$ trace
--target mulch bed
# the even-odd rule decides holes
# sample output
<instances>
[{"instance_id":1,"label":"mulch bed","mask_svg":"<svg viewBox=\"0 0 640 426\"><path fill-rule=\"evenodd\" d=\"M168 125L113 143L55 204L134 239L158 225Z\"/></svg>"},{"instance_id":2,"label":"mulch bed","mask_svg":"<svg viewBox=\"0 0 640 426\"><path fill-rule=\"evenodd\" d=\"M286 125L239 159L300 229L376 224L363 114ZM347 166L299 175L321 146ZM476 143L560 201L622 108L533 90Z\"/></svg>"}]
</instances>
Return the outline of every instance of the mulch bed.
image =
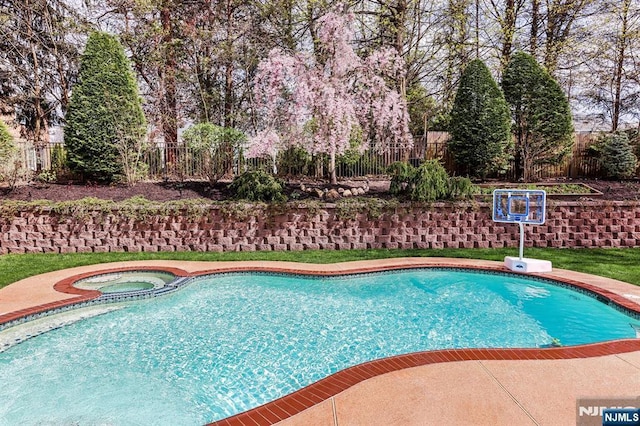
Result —
<instances>
[{"instance_id":1,"label":"mulch bed","mask_svg":"<svg viewBox=\"0 0 640 426\"><path fill-rule=\"evenodd\" d=\"M221 184L213 186L206 182L161 183L151 182L142 182L130 187L122 185L94 185L72 184L34 184L18 186L12 191L3 194L1 198L6 199L29 201L34 200L67 201L91 197L108 200L121 201L138 195L152 201L167 201L198 198L205 198L213 200L222 200L229 196L225 193L227 185Z\"/></svg>"},{"instance_id":2,"label":"mulch bed","mask_svg":"<svg viewBox=\"0 0 640 426\"><path fill-rule=\"evenodd\" d=\"M188 182L143 182L131 187L120 185L53 184L32 184L19 186L10 191L0 188L0 198L5 199L29 201L34 200L67 201L91 197L121 201L136 196L142 196L149 200L156 201L166 201L202 198L219 201L231 198L233 194L228 193L226 183L219 183L213 186L207 182L186 181ZM603 193L597 196L586 195L580 198L587 200L640 200L640 181L625 181L578 180L574 181L562 181L568 183L584 183ZM370 189L366 196L388 198L388 181L370 181L369 185ZM289 195L296 193L296 198L306 198L307 194L301 194L299 190L299 183L289 183L284 191ZM347 182L341 182L340 186L357 186L359 183ZM329 187L326 183L323 187Z\"/></svg>"}]
</instances>

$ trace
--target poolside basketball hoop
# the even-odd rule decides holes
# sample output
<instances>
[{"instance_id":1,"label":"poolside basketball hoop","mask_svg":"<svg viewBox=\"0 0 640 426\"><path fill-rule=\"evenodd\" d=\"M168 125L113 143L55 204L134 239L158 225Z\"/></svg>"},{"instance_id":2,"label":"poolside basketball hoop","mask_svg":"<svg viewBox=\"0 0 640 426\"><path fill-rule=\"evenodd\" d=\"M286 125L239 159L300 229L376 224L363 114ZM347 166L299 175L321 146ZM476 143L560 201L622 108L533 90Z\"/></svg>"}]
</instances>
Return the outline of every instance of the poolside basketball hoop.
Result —
<instances>
[{"instance_id":1,"label":"poolside basketball hoop","mask_svg":"<svg viewBox=\"0 0 640 426\"><path fill-rule=\"evenodd\" d=\"M519 257L506 256L504 262L506 267L513 271L526 272L549 272L553 269L550 261L535 259L523 258L524 244L524 238L525 234L524 229L524 224L535 224L539 225L545 222L546 191L542 190L506 189L497 189L493 191L493 221L497 222L514 223L518 223L520 232Z\"/></svg>"}]
</instances>

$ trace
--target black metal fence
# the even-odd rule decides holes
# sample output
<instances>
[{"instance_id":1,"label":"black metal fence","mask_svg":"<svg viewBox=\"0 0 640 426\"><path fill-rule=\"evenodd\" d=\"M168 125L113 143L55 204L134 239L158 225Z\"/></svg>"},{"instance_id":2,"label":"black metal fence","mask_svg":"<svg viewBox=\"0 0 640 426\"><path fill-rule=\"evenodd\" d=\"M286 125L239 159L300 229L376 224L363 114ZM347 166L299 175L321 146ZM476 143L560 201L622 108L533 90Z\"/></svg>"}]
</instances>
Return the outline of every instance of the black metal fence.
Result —
<instances>
[{"instance_id":1,"label":"black metal fence","mask_svg":"<svg viewBox=\"0 0 640 426\"><path fill-rule=\"evenodd\" d=\"M359 154L354 153L338 157L336 164L336 173L339 178L351 178L384 176L389 165L395 161L405 160L417 165L427 159L439 159L450 174L458 174L452 156L447 147L448 134L444 132L429 132L425 137L415 139L413 148L409 151L395 150L384 153L369 151ZM166 145L158 145L149 147L141 153L145 176L148 180L204 180L208 177L207 168L211 161L207 156L192 150L184 144ZM288 177L325 177L328 173L328 164L326 156L312 157L300 150L292 150L278 156L275 162L271 159L247 159L237 151L229 168L230 174L237 174L249 169L259 168ZM535 166L534 179L561 178L600 178L601 172L597 159L589 153L589 148L597 134L591 133L576 133L572 154L559 164L554 165L548 164ZM38 148L22 144L21 154L25 169L33 172L54 171L64 167L64 144L51 144ZM517 171L513 159L503 179L514 180Z\"/></svg>"}]
</instances>

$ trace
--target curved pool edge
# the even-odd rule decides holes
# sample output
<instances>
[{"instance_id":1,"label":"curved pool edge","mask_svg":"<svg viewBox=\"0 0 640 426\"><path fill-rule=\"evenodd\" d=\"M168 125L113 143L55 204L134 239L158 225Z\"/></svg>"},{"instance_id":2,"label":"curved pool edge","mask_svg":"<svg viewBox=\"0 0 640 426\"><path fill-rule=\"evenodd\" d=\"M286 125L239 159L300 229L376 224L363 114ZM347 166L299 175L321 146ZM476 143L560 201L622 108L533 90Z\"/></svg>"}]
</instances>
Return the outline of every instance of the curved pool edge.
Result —
<instances>
[{"instance_id":1,"label":"curved pool edge","mask_svg":"<svg viewBox=\"0 0 640 426\"><path fill-rule=\"evenodd\" d=\"M218 421L211 422L206 426L257 426L272 425L284 420L290 419L306 410L316 406L365 381L385 374L416 367L422 367L437 364L466 361L531 361L582 359L640 351L640 339L626 339L578 346L551 348L473 349L453 349L418 352L390 357L371 361L356 365L337 372L294 392L255 408Z\"/></svg>"},{"instance_id":2,"label":"curved pool edge","mask_svg":"<svg viewBox=\"0 0 640 426\"><path fill-rule=\"evenodd\" d=\"M59 280L52 282L42 282L50 277L51 273L36 276L20 281L0 290L0 325L32 315L98 298L102 293L94 290L83 290L73 287L73 283L80 279L95 275L144 269L170 272L179 277L193 277L219 273L242 272L263 272L311 275L342 275L414 268L459 268L512 273L500 262L469 259L439 258L396 258L328 264L312 264L270 261L234 262L153 261L135 261L94 265L58 271ZM321 403L366 380L392 372L420 366L460 361L508 360L557 360L595 357L640 351L640 339L627 339L577 346L553 348L507 349L460 349L429 351L402 355L370 361L339 371L304 388L258 407L212 423L210 425L258 425L273 424L289 418ZM630 299L640 300L640 287L607 278L565 270L555 269L550 273L536 274L513 274L534 276L559 281L597 295L633 312L640 314L640 306ZM9 287L13 293L32 289L34 285L43 286L63 297L59 300L42 302L37 293L25 302L27 306L7 313L1 311Z\"/></svg>"},{"instance_id":3,"label":"curved pool edge","mask_svg":"<svg viewBox=\"0 0 640 426\"><path fill-rule=\"evenodd\" d=\"M89 290L77 288L72 284L82 279L103 274L136 271L143 269L172 273L176 278L192 276L180 268L159 266L155 267L147 267L136 265L122 266L115 266L111 264L99 264L54 272L58 274L68 271L69 273L57 281L43 285L48 291L36 293L31 303L25 303L25 306L5 312L0 310L0 331L4 325L49 312L53 312L59 309L94 301L104 294L97 290ZM2 292L8 288L14 293L20 287L24 287L25 292L31 290L35 283L42 283L53 273L47 273L25 279L12 284L0 290L0 309L3 307L3 302L12 296L5 296L10 290ZM99 265L106 268L97 268Z\"/></svg>"}]
</instances>

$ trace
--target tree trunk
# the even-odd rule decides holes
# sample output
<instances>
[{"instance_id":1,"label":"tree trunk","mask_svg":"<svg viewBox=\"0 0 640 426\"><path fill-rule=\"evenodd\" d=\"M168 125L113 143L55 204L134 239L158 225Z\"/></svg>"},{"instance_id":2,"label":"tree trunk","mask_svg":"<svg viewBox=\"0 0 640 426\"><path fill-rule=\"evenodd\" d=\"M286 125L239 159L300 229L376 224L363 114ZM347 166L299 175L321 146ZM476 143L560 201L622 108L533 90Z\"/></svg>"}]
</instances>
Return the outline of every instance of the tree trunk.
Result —
<instances>
[{"instance_id":1,"label":"tree trunk","mask_svg":"<svg viewBox=\"0 0 640 426\"><path fill-rule=\"evenodd\" d=\"M160 76L162 84L161 119L161 125L164 139L166 154L165 160L169 163L175 163L178 138L176 84L176 71L175 50L173 46L173 31L171 19L171 9L169 4L165 2L160 14L163 33L162 41L164 50L164 62L160 69Z\"/></svg>"},{"instance_id":2,"label":"tree trunk","mask_svg":"<svg viewBox=\"0 0 640 426\"><path fill-rule=\"evenodd\" d=\"M395 34L394 43L394 47L399 57L406 61L403 55L406 36L406 27L407 11L408 7L407 0L397 0L395 4L395 9L392 15L393 19L392 23ZM398 93L406 100L407 88L407 80L404 74L398 78L397 85ZM408 160L410 153L406 148L399 147L395 149L402 149L402 157Z\"/></svg>"},{"instance_id":3,"label":"tree trunk","mask_svg":"<svg viewBox=\"0 0 640 426\"><path fill-rule=\"evenodd\" d=\"M59 59L57 62L57 69L60 80L60 84L61 94L60 104L63 116L66 115L66 111L68 110L68 106L70 101L70 94L69 85L66 77L64 68L62 63Z\"/></svg>"},{"instance_id":4,"label":"tree trunk","mask_svg":"<svg viewBox=\"0 0 640 426\"><path fill-rule=\"evenodd\" d=\"M479 37L480 19L479 14L480 16L480 0L475 0L475 59L479 59L480 57L480 42ZM513 0L507 0L508 2Z\"/></svg>"},{"instance_id":5,"label":"tree trunk","mask_svg":"<svg viewBox=\"0 0 640 426\"><path fill-rule=\"evenodd\" d=\"M532 0L531 20L530 43L530 54L534 57L536 57L537 48L538 40L538 35L540 15L540 5L539 0Z\"/></svg>"},{"instance_id":6,"label":"tree trunk","mask_svg":"<svg viewBox=\"0 0 640 426\"><path fill-rule=\"evenodd\" d=\"M520 109L516 109L515 114L515 127L516 131L515 138L514 161L515 167L514 176L516 180L522 179L524 175L524 165L523 161L524 159L522 153L524 149L526 141L525 140L525 136L523 130L522 116L522 112Z\"/></svg>"},{"instance_id":7,"label":"tree trunk","mask_svg":"<svg viewBox=\"0 0 640 426\"><path fill-rule=\"evenodd\" d=\"M455 96L457 80L461 69L469 60L468 48L469 42L468 25L469 21L468 8L470 4L470 0L449 0L447 14L448 27L445 37L445 44L447 49L446 68L444 78L444 89L443 98L444 104L448 107L452 104Z\"/></svg>"},{"instance_id":8,"label":"tree trunk","mask_svg":"<svg viewBox=\"0 0 640 426\"><path fill-rule=\"evenodd\" d=\"M231 0L228 0L226 6L225 15L226 23L226 29L224 51L225 82L223 108L223 126L230 128L234 125L232 116L233 110L233 64L234 60L233 55L233 6Z\"/></svg>"},{"instance_id":9,"label":"tree trunk","mask_svg":"<svg viewBox=\"0 0 640 426\"><path fill-rule=\"evenodd\" d=\"M234 63L233 46L233 8L232 1L228 0L226 6L226 24L225 47L224 51L225 59L224 65L225 69L225 85L224 94L223 117L223 127L230 128L234 127L233 110L233 67ZM229 141L225 140L223 149L224 151L225 164L224 166L225 174L233 177L233 147Z\"/></svg>"},{"instance_id":10,"label":"tree trunk","mask_svg":"<svg viewBox=\"0 0 640 426\"><path fill-rule=\"evenodd\" d=\"M324 170L323 157L320 153L315 156L315 177L318 179L324 179Z\"/></svg>"},{"instance_id":11,"label":"tree trunk","mask_svg":"<svg viewBox=\"0 0 640 426\"><path fill-rule=\"evenodd\" d=\"M516 19L515 0L505 0L505 6L504 17L501 25L503 40L501 52L501 64L503 70L509 61L513 45L513 41L516 29Z\"/></svg>"},{"instance_id":12,"label":"tree trunk","mask_svg":"<svg viewBox=\"0 0 640 426\"><path fill-rule=\"evenodd\" d=\"M530 157L526 154L528 153L523 153L523 178L524 182L530 182L531 178L531 165L532 161Z\"/></svg>"},{"instance_id":13,"label":"tree trunk","mask_svg":"<svg viewBox=\"0 0 640 426\"><path fill-rule=\"evenodd\" d=\"M555 0L548 2L546 15L544 63L549 73L553 76L557 68L559 57L567 45L573 31L573 25L580 15L591 2L590 0L576 0L568 1Z\"/></svg>"},{"instance_id":14,"label":"tree trunk","mask_svg":"<svg viewBox=\"0 0 640 426\"><path fill-rule=\"evenodd\" d=\"M32 141L35 149L36 171L40 172L43 168L43 147L48 140L47 119L47 113L43 107L43 99L42 86L40 78L40 64L39 57L34 40L35 36L32 25L33 18L27 25L28 38L30 46L30 52L33 69L32 110L31 115L28 119L26 125L27 134ZM32 11L29 8L30 16ZM27 7L29 6L27 1Z\"/></svg>"},{"instance_id":15,"label":"tree trunk","mask_svg":"<svg viewBox=\"0 0 640 426\"><path fill-rule=\"evenodd\" d=\"M404 49L406 34L406 26L405 26L407 11L407 0L399 0L397 3L397 7L395 16L396 20L394 24L396 26L395 49L399 57L403 58ZM407 84L405 76L403 74L398 81L398 91L402 96L406 98Z\"/></svg>"},{"instance_id":16,"label":"tree trunk","mask_svg":"<svg viewBox=\"0 0 640 426\"><path fill-rule=\"evenodd\" d=\"M555 1L549 7L547 14L545 32L544 57L544 64L548 72L553 75L554 72L557 66L557 61L560 48L560 42L559 35L561 22L560 21L559 11L555 10Z\"/></svg>"},{"instance_id":17,"label":"tree trunk","mask_svg":"<svg viewBox=\"0 0 640 426\"><path fill-rule=\"evenodd\" d=\"M284 34L284 44L289 51L294 51L296 46L296 40L294 34L294 24L295 20L293 14L294 0L287 0L282 4L284 15L285 15L284 20L285 29Z\"/></svg>"},{"instance_id":18,"label":"tree trunk","mask_svg":"<svg viewBox=\"0 0 640 426\"><path fill-rule=\"evenodd\" d=\"M518 146L517 144L514 154L514 162L515 166L514 175L516 181L518 181L523 178L524 173L523 172L524 169L522 151L519 144Z\"/></svg>"},{"instance_id":19,"label":"tree trunk","mask_svg":"<svg viewBox=\"0 0 640 426\"><path fill-rule=\"evenodd\" d=\"M617 131L619 125L621 110L621 104L622 78L624 71L624 63L628 34L628 14L631 0L624 0L621 6L622 8L621 12L622 26L617 40L616 61L613 75L614 93L612 120L612 130L613 132Z\"/></svg>"},{"instance_id":20,"label":"tree trunk","mask_svg":"<svg viewBox=\"0 0 640 426\"><path fill-rule=\"evenodd\" d=\"M330 183L334 185L338 184L337 183L336 164L336 156L335 149L332 149L330 153L329 169L330 179Z\"/></svg>"},{"instance_id":21,"label":"tree trunk","mask_svg":"<svg viewBox=\"0 0 640 426\"><path fill-rule=\"evenodd\" d=\"M33 10L30 7L28 0L25 5L29 13L30 19L27 23L27 37L30 47L30 53L33 69L32 94L33 110L32 115L26 124L27 130L31 137L33 143L36 148L41 147L41 132L42 128L41 124L44 114L42 103L42 90L40 80L40 63L38 53L34 41L35 36L32 25L34 18ZM39 158L36 159L38 171L41 167L41 162Z\"/></svg>"},{"instance_id":22,"label":"tree trunk","mask_svg":"<svg viewBox=\"0 0 640 426\"><path fill-rule=\"evenodd\" d=\"M315 19L314 14L314 2L307 2L306 17L308 24L313 46L314 57L319 64L324 65L326 62L322 51L320 45L317 35L317 31Z\"/></svg>"}]
</instances>

